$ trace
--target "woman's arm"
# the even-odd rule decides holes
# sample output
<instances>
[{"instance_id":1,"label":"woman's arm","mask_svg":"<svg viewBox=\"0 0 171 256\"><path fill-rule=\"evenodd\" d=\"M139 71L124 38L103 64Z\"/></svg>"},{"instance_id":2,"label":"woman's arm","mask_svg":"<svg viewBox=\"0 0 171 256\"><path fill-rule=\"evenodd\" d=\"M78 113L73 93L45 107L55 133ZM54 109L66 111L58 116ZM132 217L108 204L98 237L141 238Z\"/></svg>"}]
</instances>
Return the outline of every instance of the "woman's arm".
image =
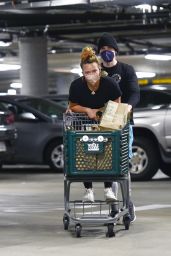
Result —
<instances>
[{"instance_id":1,"label":"woman's arm","mask_svg":"<svg viewBox=\"0 0 171 256\"><path fill-rule=\"evenodd\" d=\"M85 107L82 106L75 103L69 102L69 109L74 112L83 113L87 114L89 118L94 119L96 119L96 112L100 110L98 109L93 109Z\"/></svg>"}]
</instances>

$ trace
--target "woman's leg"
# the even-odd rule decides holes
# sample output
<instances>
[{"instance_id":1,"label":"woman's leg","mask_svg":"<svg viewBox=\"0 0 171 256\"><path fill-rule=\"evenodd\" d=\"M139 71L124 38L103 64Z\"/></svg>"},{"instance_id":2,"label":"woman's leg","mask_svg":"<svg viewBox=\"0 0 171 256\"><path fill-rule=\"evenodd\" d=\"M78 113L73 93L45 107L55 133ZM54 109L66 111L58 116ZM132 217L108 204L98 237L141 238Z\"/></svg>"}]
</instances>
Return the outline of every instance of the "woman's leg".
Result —
<instances>
[{"instance_id":1,"label":"woman's leg","mask_svg":"<svg viewBox=\"0 0 171 256\"><path fill-rule=\"evenodd\" d=\"M92 189L92 182L84 182L84 186L86 189L90 189L88 188Z\"/></svg>"},{"instance_id":2,"label":"woman's leg","mask_svg":"<svg viewBox=\"0 0 171 256\"><path fill-rule=\"evenodd\" d=\"M94 192L92 188L92 182L84 182L85 192L83 199L84 202L88 201L89 202L94 202Z\"/></svg>"}]
</instances>

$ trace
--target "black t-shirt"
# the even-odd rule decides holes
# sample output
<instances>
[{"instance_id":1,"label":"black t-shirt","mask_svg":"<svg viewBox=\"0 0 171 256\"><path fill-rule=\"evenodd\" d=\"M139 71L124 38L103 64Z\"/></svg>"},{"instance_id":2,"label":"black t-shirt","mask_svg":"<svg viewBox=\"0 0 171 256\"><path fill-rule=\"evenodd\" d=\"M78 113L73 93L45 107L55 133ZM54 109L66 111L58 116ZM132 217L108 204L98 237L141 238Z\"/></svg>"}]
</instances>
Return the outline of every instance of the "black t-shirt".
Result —
<instances>
[{"instance_id":1,"label":"black t-shirt","mask_svg":"<svg viewBox=\"0 0 171 256\"><path fill-rule=\"evenodd\" d=\"M135 107L138 102L139 102L140 96L140 91L136 74L133 67L132 66L125 63L120 62L116 62L118 63L114 66L109 68L102 66L102 69L106 71L108 74L108 76L113 78L118 84L122 92L121 102L123 103L127 103Z\"/></svg>"},{"instance_id":2,"label":"black t-shirt","mask_svg":"<svg viewBox=\"0 0 171 256\"><path fill-rule=\"evenodd\" d=\"M102 107L110 100L114 101L115 100L122 95L121 90L120 90L118 85L112 78L108 77L101 77L100 80L100 84L98 90L94 93L96 94L91 94L92 92L88 87L84 78L85 77L80 77L72 82L70 87L69 94L69 99L72 103L76 103L84 107L92 108L97 109Z\"/></svg>"}]
</instances>

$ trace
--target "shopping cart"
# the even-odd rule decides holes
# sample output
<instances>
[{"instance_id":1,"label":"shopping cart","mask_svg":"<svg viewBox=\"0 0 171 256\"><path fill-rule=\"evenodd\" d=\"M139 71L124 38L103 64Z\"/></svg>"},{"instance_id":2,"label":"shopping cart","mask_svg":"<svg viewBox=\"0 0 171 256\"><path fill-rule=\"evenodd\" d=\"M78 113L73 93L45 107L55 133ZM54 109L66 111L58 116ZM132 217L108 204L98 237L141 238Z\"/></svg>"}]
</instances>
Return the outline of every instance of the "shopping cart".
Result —
<instances>
[{"instance_id":1,"label":"shopping cart","mask_svg":"<svg viewBox=\"0 0 171 256\"><path fill-rule=\"evenodd\" d=\"M64 229L68 230L70 224L75 224L75 232L77 237L81 237L82 225L100 225L107 226L106 236L110 237L115 236L114 226L115 226L121 218L126 230L128 230L130 223L130 217L128 209L129 203L129 182L128 178L129 158L128 154L129 128L129 122L122 130L112 131L100 131L97 121L90 119L85 114L74 113L70 114L64 114L63 119L64 123L64 202L65 210L63 218ZM121 199L116 202L115 203L118 208L118 213L113 217L111 213L113 204L108 203L102 200L97 200L93 203L89 202L84 202L80 200L70 201L70 186L72 182L91 182L117 181L120 185Z\"/></svg>"}]
</instances>

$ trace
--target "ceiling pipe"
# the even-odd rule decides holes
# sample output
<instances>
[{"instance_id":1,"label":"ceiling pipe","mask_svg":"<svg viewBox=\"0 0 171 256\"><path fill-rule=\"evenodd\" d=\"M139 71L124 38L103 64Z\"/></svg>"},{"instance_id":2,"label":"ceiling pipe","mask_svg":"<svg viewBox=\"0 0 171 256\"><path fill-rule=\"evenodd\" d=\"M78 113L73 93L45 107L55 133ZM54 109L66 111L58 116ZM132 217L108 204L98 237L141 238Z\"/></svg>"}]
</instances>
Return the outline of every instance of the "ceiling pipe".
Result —
<instances>
[{"instance_id":1,"label":"ceiling pipe","mask_svg":"<svg viewBox=\"0 0 171 256\"><path fill-rule=\"evenodd\" d=\"M5 1L4 4L5 7L12 8L37 8L57 7L63 7L65 8L67 6L77 6L81 8L83 6L88 6L92 5L92 7L95 6L103 5L110 6L116 5L121 6L129 6L142 5L144 4L144 0L130 0L132 1L126 0L128 1L122 0L113 0L108 1L96 0L59 0L33 0L12 0L10 1ZM161 0L148 0L148 4L151 5L163 5L163 1Z\"/></svg>"}]
</instances>

